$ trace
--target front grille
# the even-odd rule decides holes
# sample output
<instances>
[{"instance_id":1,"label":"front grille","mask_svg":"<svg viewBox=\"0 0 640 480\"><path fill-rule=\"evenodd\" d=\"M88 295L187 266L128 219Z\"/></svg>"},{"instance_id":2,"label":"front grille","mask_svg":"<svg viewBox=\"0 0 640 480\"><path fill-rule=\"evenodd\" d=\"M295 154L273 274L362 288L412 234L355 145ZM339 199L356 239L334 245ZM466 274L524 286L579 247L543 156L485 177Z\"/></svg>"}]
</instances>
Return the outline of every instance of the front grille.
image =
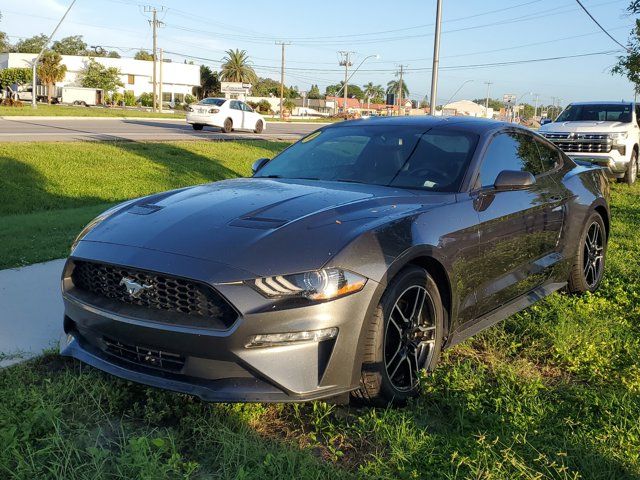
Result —
<instances>
[{"instance_id":1,"label":"front grille","mask_svg":"<svg viewBox=\"0 0 640 480\"><path fill-rule=\"evenodd\" d=\"M545 133L541 134L565 152L570 153L582 152L583 153L609 153L612 149L612 141L607 134L591 133Z\"/></svg>"},{"instance_id":2,"label":"front grille","mask_svg":"<svg viewBox=\"0 0 640 480\"><path fill-rule=\"evenodd\" d=\"M238 317L232 306L212 288L206 285L180 278L124 267L106 264L82 261L76 261L72 276L73 283L76 288L101 297L132 305L171 312L193 317L205 318L221 322L226 327L230 327ZM123 279L134 282L138 285L143 287L141 291L134 295L128 293ZM194 322L201 326L203 322Z\"/></svg>"},{"instance_id":3,"label":"front grille","mask_svg":"<svg viewBox=\"0 0 640 480\"><path fill-rule=\"evenodd\" d=\"M147 367L173 372L179 372L183 369L185 362L185 358L181 355L151 348L125 344L107 337L103 337L103 341L105 345L105 352L121 360Z\"/></svg>"}]
</instances>

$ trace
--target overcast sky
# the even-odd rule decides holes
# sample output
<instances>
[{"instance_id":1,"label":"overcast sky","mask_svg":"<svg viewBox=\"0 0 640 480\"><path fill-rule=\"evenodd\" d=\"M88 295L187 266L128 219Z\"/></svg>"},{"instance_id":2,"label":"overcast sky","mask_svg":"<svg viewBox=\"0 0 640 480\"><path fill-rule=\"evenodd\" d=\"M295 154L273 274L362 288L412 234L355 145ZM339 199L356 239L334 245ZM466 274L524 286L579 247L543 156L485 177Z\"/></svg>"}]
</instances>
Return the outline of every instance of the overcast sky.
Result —
<instances>
[{"instance_id":1,"label":"overcast sky","mask_svg":"<svg viewBox=\"0 0 640 480\"><path fill-rule=\"evenodd\" d=\"M338 65L338 50L353 51L354 68L368 55L379 54L380 60L368 59L351 81L361 85L369 81L386 85L400 64L407 66L405 78L413 99L422 99L430 89L436 0L362 1L249 0L232 2L171 0L148 4L134 0L78 0L54 39L75 34L82 35L87 43L117 50L123 56L133 56L137 48L151 48L151 29L143 5L151 5L163 10L158 16L167 25L160 30L158 43L175 62L188 59L217 68L226 48L246 49L259 75L279 79L280 47L274 44L278 40L290 41L287 51L287 82L305 90L317 82L323 92L325 86L343 79L343 70ZM500 98L506 93L521 95L531 92L539 94L541 103L551 103L551 97L561 97L563 103L580 100L615 100L632 98L632 87L626 80L608 73L621 49L597 27L573 0L443 0L443 31L441 43L441 66L438 104L447 101L465 81L472 80L459 91L454 100L486 96L486 81L491 81L491 97ZM70 0L0 0L0 30L5 31L13 42L22 37L51 32ZM582 0L590 12L616 38L625 45L634 20L624 11L630 0ZM499 66L489 64L613 51L619 52L558 60L521 63ZM524 101L534 101L525 95Z\"/></svg>"}]
</instances>

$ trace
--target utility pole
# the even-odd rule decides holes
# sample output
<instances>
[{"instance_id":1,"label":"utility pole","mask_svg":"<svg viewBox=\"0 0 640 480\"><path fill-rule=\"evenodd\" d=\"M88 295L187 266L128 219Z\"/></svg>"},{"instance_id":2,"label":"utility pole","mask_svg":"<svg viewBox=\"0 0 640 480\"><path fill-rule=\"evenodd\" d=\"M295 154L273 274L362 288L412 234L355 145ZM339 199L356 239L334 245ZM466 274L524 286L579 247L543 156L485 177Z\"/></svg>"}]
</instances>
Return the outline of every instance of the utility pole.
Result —
<instances>
[{"instance_id":1,"label":"utility pole","mask_svg":"<svg viewBox=\"0 0 640 480\"><path fill-rule=\"evenodd\" d=\"M279 103L280 117L282 120L283 116L284 91L285 66L285 45L289 45L291 42L285 42L281 41L276 43L276 45L281 45L281 70L280 93L280 105Z\"/></svg>"},{"instance_id":2,"label":"utility pole","mask_svg":"<svg viewBox=\"0 0 640 480\"><path fill-rule=\"evenodd\" d=\"M163 107L163 50L161 47L159 50L159 59L160 63L159 68L159 109L160 113L162 113Z\"/></svg>"},{"instance_id":3,"label":"utility pole","mask_svg":"<svg viewBox=\"0 0 640 480\"><path fill-rule=\"evenodd\" d=\"M436 111L437 95L438 71L439 63L440 36L441 34L442 6L442 0L437 0L436 21L434 39L434 50L432 71L431 94L430 114L434 116Z\"/></svg>"},{"instance_id":4,"label":"utility pole","mask_svg":"<svg viewBox=\"0 0 640 480\"><path fill-rule=\"evenodd\" d=\"M36 95L37 73L37 65L49 43L66 17L73 6L77 0L73 0L69 6L51 34L47 39L40 52L33 61L32 68L32 107L33 109L37 108L36 100L37 94Z\"/></svg>"},{"instance_id":5,"label":"utility pole","mask_svg":"<svg viewBox=\"0 0 640 480\"><path fill-rule=\"evenodd\" d=\"M535 94L534 111L534 120L537 116L538 106L539 97L539 94L537 93Z\"/></svg>"},{"instance_id":6,"label":"utility pole","mask_svg":"<svg viewBox=\"0 0 640 480\"><path fill-rule=\"evenodd\" d=\"M347 109L348 95L348 69L352 64L351 59L351 55L355 52L347 51L340 51L341 59L339 65L345 67L345 78L343 87L344 91L344 99L343 108L346 119L348 115Z\"/></svg>"},{"instance_id":7,"label":"utility pole","mask_svg":"<svg viewBox=\"0 0 640 480\"><path fill-rule=\"evenodd\" d=\"M485 115L487 119L488 117L488 109L490 93L490 87L492 84L493 83L489 81L485 81L487 82L483 82L487 85L487 90L485 106Z\"/></svg>"},{"instance_id":8,"label":"utility pole","mask_svg":"<svg viewBox=\"0 0 640 480\"><path fill-rule=\"evenodd\" d=\"M153 96L153 112L157 112L158 108L158 97L157 74L157 62L158 58L157 51L157 28L165 25L163 22L157 20L157 10L155 7L145 6L143 11L152 13L152 19L148 22L152 25L153 43L153 71L152 75L153 93L152 98ZM161 7L162 11L165 9Z\"/></svg>"},{"instance_id":9,"label":"utility pole","mask_svg":"<svg viewBox=\"0 0 640 480\"><path fill-rule=\"evenodd\" d=\"M403 104L403 81L404 65L400 65L398 75L399 75L398 90L398 116L400 116L401 111Z\"/></svg>"}]
</instances>

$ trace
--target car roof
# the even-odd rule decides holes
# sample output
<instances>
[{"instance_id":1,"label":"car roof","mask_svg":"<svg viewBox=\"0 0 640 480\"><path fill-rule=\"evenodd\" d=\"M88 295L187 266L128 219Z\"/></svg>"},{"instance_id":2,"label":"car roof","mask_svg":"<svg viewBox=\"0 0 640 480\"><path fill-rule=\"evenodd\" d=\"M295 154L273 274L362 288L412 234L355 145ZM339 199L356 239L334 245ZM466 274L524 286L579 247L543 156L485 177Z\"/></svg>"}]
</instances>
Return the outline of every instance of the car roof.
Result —
<instances>
[{"instance_id":1,"label":"car roof","mask_svg":"<svg viewBox=\"0 0 640 480\"><path fill-rule=\"evenodd\" d=\"M634 103L633 101L584 101L580 102L570 102L570 105L628 105Z\"/></svg>"},{"instance_id":2,"label":"car roof","mask_svg":"<svg viewBox=\"0 0 640 480\"><path fill-rule=\"evenodd\" d=\"M343 128L351 126L363 126L367 125L384 126L400 126L423 127L426 129L437 127L442 127L446 128L454 126L457 128L479 134L482 134L503 127L517 127L513 124L489 119L472 117L456 116L442 116L416 115L414 116L372 117L364 119L352 120L335 123L328 126L325 128Z\"/></svg>"}]
</instances>

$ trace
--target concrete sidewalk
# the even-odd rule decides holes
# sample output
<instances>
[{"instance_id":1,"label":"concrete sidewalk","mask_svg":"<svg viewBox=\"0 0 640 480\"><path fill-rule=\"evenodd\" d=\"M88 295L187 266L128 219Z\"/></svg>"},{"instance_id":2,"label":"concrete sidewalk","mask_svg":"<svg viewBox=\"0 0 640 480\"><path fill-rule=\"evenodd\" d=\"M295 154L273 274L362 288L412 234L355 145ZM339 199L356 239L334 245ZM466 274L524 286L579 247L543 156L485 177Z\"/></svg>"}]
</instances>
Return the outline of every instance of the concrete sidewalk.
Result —
<instances>
[{"instance_id":1,"label":"concrete sidewalk","mask_svg":"<svg viewBox=\"0 0 640 480\"><path fill-rule=\"evenodd\" d=\"M60 278L65 259L61 259L20 268L0 270L0 368L16 363L40 354L45 349L55 347L62 333L63 307L60 291Z\"/></svg>"}]
</instances>

